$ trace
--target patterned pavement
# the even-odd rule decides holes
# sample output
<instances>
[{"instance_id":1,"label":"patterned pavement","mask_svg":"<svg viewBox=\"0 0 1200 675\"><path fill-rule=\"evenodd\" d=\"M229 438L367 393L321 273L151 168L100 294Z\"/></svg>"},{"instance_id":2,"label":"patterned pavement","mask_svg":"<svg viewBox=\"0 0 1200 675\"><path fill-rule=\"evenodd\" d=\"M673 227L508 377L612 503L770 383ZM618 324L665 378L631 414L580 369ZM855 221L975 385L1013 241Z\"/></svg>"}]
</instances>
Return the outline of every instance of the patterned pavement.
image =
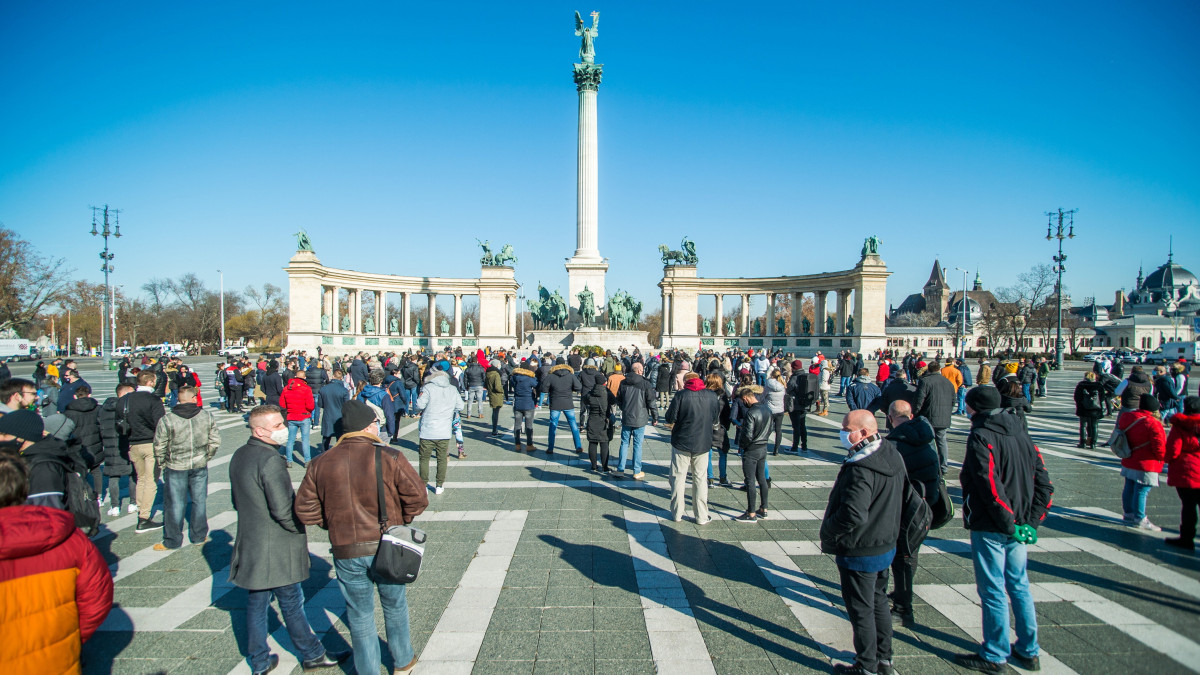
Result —
<instances>
[{"instance_id":1,"label":"patterned pavement","mask_svg":"<svg viewBox=\"0 0 1200 675\"><path fill-rule=\"evenodd\" d=\"M772 457L771 519L747 525L729 519L744 508L744 493L729 489L710 489L713 523L672 522L667 514L667 432L653 428L646 438L647 482L605 481L583 469L587 463L563 452L564 425L555 457L513 453L511 434L491 440L484 419L465 423L469 460L452 460L446 490L415 523L430 533L425 566L408 592L414 645L421 660L418 673L819 673L853 656L833 559L819 552L817 533L829 490L843 454L836 444L843 404L835 404L830 418L808 417L811 457ZM1148 512L1164 533L1126 529L1120 523L1120 477L1112 454L1075 448L1076 426L1070 394L1079 373L1054 373L1048 398L1038 400L1031 426L1056 488L1054 507L1030 553L1030 575L1037 603L1043 671L1050 673L1184 672L1200 670L1200 561L1160 544L1178 528L1178 497L1166 486L1151 491ZM244 593L226 581L236 524L228 487L227 462L248 434L243 418L220 411L223 447L211 466L208 511L212 531L208 544L165 553L151 550L162 533L133 534L134 516L109 517L96 540L116 578L115 606L99 634L84 647L85 673L245 673ZM982 625L965 531L958 518L927 540L917 578L916 628L896 628L896 670L905 673L956 672L951 655L972 649ZM304 585L309 620L329 649L346 649L350 643L324 531L309 530L312 575ZM301 671L285 629L271 616L273 650L282 657L278 674ZM86 369L83 374L101 399L115 386L115 373ZM952 459L961 458L968 421L957 417L950 438ZM415 464L416 424L407 424L400 447ZM538 415L535 445L544 450L547 414ZM740 462L730 461L730 478L740 481ZM502 414L502 426L511 430L511 415ZM1112 420L1104 420L1100 432L1106 438ZM948 482L957 497L956 469ZM203 377L212 368L197 359ZM297 485L304 470L291 470Z\"/></svg>"}]
</instances>

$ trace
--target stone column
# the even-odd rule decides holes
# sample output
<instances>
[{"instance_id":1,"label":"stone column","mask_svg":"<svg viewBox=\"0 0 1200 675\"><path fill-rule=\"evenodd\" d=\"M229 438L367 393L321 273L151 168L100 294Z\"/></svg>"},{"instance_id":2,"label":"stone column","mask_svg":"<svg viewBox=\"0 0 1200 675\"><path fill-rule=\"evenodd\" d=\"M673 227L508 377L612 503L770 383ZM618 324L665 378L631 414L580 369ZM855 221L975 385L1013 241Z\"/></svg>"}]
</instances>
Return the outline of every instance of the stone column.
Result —
<instances>
[{"instance_id":1,"label":"stone column","mask_svg":"<svg viewBox=\"0 0 1200 675\"><path fill-rule=\"evenodd\" d=\"M850 296L854 289L844 289L839 295L839 313L840 319L839 330L839 334L851 334L846 328L846 321L851 317ZM856 319L854 328L857 332L861 327Z\"/></svg>"},{"instance_id":2,"label":"stone column","mask_svg":"<svg viewBox=\"0 0 1200 675\"><path fill-rule=\"evenodd\" d=\"M671 301L670 294L663 290L662 295L662 329L663 335L671 335L671 323L670 319L671 313Z\"/></svg>"},{"instance_id":3,"label":"stone column","mask_svg":"<svg viewBox=\"0 0 1200 675\"><path fill-rule=\"evenodd\" d=\"M331 333L340 333L340 309L339 305L340 293L340 287L331 287L332 299L331 308Z\"/></svg>"},{"instance_id":4,"label":"stone column","mask_svg":"<svg viewBox=\"0 0 1200 675\"><path fill-rule=\"evenodd\" d=\"M402 320L402 334L406 336L411 335L411 296L412 296L411 292L404 292L403 295Z\"/></svg>"},{"instance_id":5,"label":"stone column","mask_svg":"<svg viewBox=\"0 0 1200 675\"><path fill-rule=\"evenodd\" d=\"M744 293L741 297L741 335L750 335L749 300L749 295Z\"/></svg>"},{"instance_id":6,"label":"stone column","mask_svg":"<svg viewBox=\"0 0 1200 675\"><path fill-rule=\"evenodd\" d=\"M575 78L578 94L577 212L577 248L573 257L577 259L600 259L598 248L598 154L597 103L598 88L601 78L601 66L593 64L576 64Z\"/></svg>"},{"instance_id":7,"label":"stone column","mask_svg":"<svg viewBox=\"0 0 1200 675\"><path fill-rule=\"evenodd\" d=\"M362 330L361 301L361 289L352 289L350 297L351 299L351 322L352 334L360 334Z\"/></svg>"},{"instance_id":8,"label":"stone column","mask_svg":"<svg viewBox=\"0 0 1200 675\"><path fill-rule=\"evenodd\" d=\"M462 311L462 294L454 294L454 317L452 331L453 335L458 336L463 336Z\"/></svg>"},{"instance_id":9,"label":"stone column","mask_svg":"<svg viewBox=\"0 0 1200 675\"><path fill-rule=\"evenodd\" d=\"M436 321L436 294L427 294L428 312L428 320L426 328L426 334L430 337L436 337L438 333L438 327ZM430 347L432 348L436 345L436 341L430 341Z\"/></svg>"},{"instance_id":10,"label":"stone column","mask_svg":"<svg viewBox=\"0 0 1200 675\"><path fill-rule=\"evenodd\" d=\"M826 334L826 319L827 311L826 304L828 291L822 290L814 292L814 335L820 336Z\"/></svg>"},{"instance_id":11,"label":"stone column","mask_svg":"<svg viewBox=\"0 0 1200 675\"><path fill-rule=\"evenodd\" d=\"M715 320L715 324L713 334L715 336L723 336L723 294L715 294L715 311L716 315Z\"/></svg>"},{"instance_id":12,"label":"stone column","mask_svg":"<svg viewBox=\"0 0 1200 675\"><path fill-rule=\"evenodd\" d=\"M799 336L802 331L802 317L803 293L793 292L791 295L791 301L792 309L790 325L790 334L794 336Z\"/></svg>"},{"instance_id":13,"label":"stone column","mask_svg":"<svg viewBox=\"0 0 1200 675\"><path fill-rule=\"evenodd\" d=\"M764 332L764 336L771 336L775 335L775 292L770 292L766 294L766 311Z\"/></svg>"}]
</instances>

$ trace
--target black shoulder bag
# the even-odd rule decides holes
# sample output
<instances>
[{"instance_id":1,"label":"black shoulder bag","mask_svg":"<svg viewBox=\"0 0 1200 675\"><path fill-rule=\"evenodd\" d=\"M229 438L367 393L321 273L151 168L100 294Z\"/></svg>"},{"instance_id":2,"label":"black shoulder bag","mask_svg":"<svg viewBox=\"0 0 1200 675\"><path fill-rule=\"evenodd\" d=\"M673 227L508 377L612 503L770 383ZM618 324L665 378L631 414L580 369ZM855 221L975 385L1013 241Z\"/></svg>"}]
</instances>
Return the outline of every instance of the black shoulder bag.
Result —
<instances>
[{"instance_id":1,"label":"black shoulder bag","mask_svg":"<svg viewBox=\"0 0 1200 675\"><path fill-rule=\"evenodd\" d=\"M381 534L378 549L371 564L370 577L377 583L407 584L417 579L423 557L426 532L407 525L388 526L388 519L382 471L382 446L377 444L375 448L375 457L380 530Z\"/></svg>"}]
</instances>

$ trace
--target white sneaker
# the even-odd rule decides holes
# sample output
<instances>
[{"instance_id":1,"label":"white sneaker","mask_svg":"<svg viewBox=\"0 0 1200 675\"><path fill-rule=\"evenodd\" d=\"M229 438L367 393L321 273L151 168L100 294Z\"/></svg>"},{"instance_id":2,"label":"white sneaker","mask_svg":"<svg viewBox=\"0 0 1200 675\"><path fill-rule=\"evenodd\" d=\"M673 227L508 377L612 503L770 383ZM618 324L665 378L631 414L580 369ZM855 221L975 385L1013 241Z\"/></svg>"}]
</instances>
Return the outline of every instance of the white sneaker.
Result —
<instances>
[{"instance_id":1,"label":"white sneaker","mask_svg":"<svg viewBox=\"0 0 1200 675\"><path fill-rule=\"evenodd\" d=\"M434 491L434 494L438 495L443 494L444 490L444 486L436 486L433 491Z\"/></svg>"},{"instance_id":2,"label":"white sneaker","mask_svg":"<svg viewBox=\"0 0 1200 675\"><path fill-rule=\"evenodd\" d=\"M107 515L111 517L115 517L119 516L121 512L119 506L114 506L108 510Z\"/></svg>"},{"instance_id":3,"label":"white sneaker","mask_svg":"<svg viewBox=\"0 0 1200 675\"><path fill-rule=\"evenodd\" d=\"M1153 524L1148 518L1144 518L1136 524L1137 528L1149 531L1157 532L1161 532L1162 528L1158 526Z\"/></svg>"},{"instance_id":4,"label":"white sneaker","mask_svg":"<svg viewBox=\"0 0 1200 675\"><path fill-rule=\"evenodd\" d=\"M127 507L127 513L131 514L136 513L137 513L137 505L133 503L130 503Z\"/></svg>"}]
</instances>

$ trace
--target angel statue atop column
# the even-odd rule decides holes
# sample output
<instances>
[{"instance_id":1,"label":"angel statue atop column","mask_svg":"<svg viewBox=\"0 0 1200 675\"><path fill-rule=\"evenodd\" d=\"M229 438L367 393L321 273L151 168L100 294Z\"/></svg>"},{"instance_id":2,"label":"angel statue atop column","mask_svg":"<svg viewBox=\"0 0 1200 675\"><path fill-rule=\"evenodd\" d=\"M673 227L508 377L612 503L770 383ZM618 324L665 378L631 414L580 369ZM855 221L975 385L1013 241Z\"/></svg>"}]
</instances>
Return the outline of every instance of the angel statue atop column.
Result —
<instances>
[{"instance_id":1,"label":"angel statue atop column","mask_svg":"<svg viewBox=\"0 0 1200 675\"><path fill-rule=\"evenodd\" d=\"M575 11L575 22L576 26L575 35L582 37L582 42L579 54L581 61L587 64L595 64L593 40L598 36L598 12L594 11L589 15L592 17L592 26L585 29L583 20L578 11Z\"/></svg>"}]
</instances>

